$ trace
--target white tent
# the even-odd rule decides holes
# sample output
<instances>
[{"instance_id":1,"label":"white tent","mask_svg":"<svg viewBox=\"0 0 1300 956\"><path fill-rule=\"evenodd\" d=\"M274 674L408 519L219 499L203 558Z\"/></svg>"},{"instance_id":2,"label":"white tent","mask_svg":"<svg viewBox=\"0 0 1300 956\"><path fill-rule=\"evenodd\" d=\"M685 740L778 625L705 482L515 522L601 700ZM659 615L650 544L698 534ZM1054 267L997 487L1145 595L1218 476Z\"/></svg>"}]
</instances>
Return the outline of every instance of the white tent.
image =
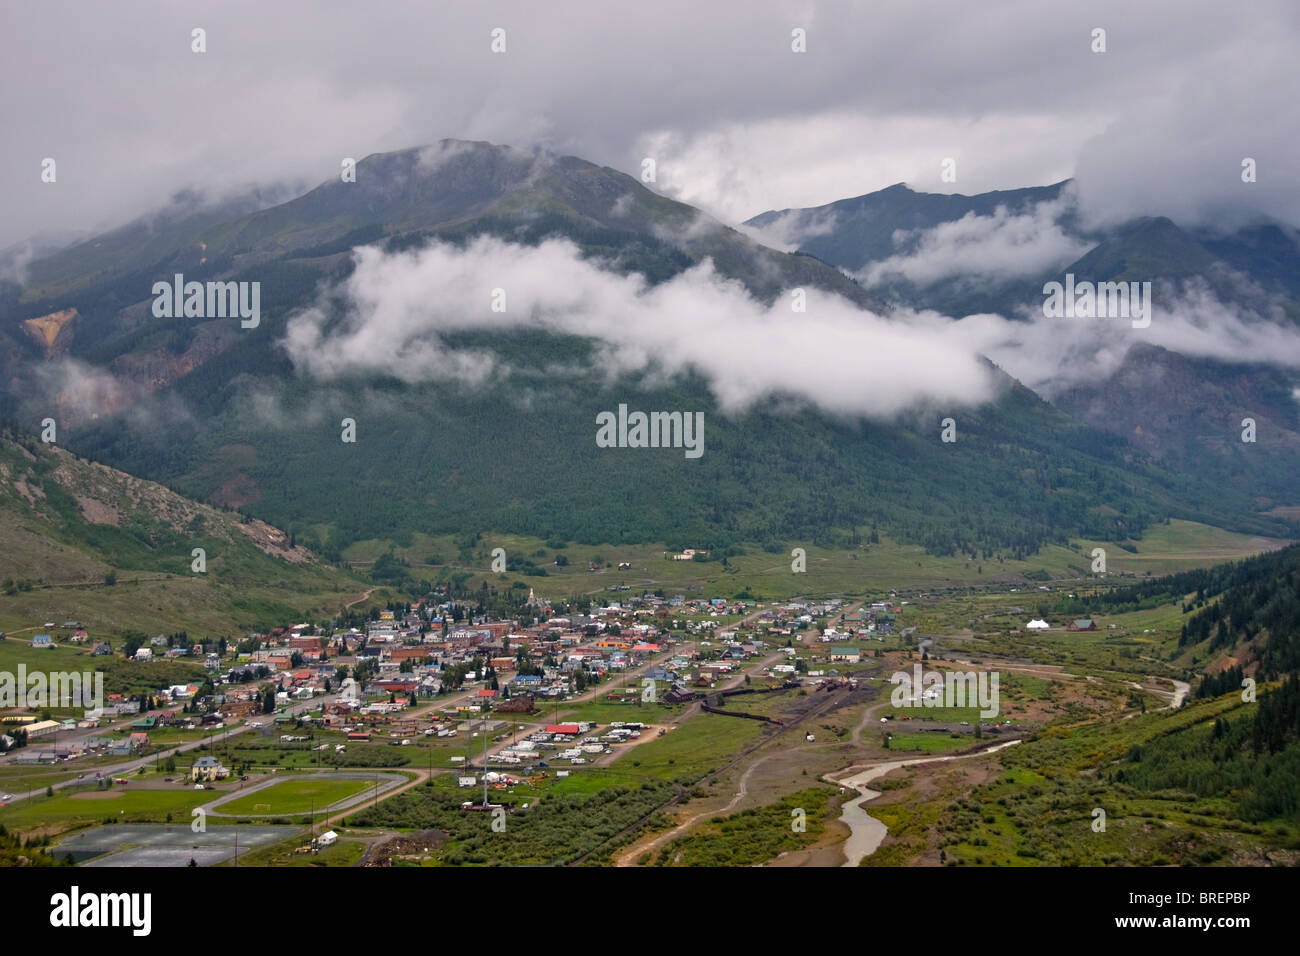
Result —
<instances>
[{"instance_id":1,"label":"white tent","mask_svg":"<svg viewBox=\"0 0 1300 956\"><path fill-rule=\"evenodd\" d=\"M332 845L337 841L338 837L337 833L331 830L321 834L317 841L319 847L324 847Z\"/></svg>"},{"instance_id":2,"label":"white tent","mask_svg":"<svg viewBox=\"0 0 1300 956\"><path fill-rule=\"evenodd\" d=\"M1037 619L1029 621L1025 628L1033 630L1044 630L1049 628L1050 626L1045 620Z\"/></svg>"}]
</instances>

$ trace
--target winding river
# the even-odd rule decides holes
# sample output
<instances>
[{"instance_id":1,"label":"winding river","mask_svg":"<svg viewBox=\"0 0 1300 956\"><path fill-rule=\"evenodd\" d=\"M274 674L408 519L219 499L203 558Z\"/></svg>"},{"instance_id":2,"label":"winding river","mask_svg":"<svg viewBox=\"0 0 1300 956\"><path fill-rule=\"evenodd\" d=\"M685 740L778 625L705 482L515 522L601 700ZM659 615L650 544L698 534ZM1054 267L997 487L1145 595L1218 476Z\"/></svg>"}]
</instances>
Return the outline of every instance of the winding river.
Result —
<instances>
[{"instance_id":1,"label":"winding river","mask_svg":"<svg viewBox=\"0 0 1300 956\"><path fill-rule=\"evenodd\" d=\"M847 858L843 866L858 866L862 859L874 852L887 834L887 826L864 811L863 804L879 796L881 792L868 788L866 784L898 768L984 756L1020 743L1019 739L1000 743L982 750L966 754L912 758L872 764L855 772L852 766L835 774L828 774L827 779L840 785L856 788L863 795L844 804L840 818L851 830L842 848Z\"/></svg>"}]
</instances>

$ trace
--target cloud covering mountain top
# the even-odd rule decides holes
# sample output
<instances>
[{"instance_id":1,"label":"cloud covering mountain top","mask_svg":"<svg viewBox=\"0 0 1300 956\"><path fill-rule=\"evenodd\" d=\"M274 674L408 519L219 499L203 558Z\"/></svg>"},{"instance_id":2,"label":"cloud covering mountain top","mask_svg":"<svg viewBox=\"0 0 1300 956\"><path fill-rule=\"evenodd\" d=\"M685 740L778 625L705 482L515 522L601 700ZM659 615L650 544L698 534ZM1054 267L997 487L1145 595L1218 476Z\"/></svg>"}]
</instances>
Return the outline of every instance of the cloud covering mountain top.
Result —
<instances>
[{"instance_id":1,"label":"cloud covering mountain top","mask_svg":"<svg viewBox=\"0 0 1300 956\"><path fill-rule=\"evenodd\" d=\"M59 4L19 5L7 11L0 37L0 78L11 95L0 101L0 120L13 147L0 156L0 245L127 221L186 186L216 197L256 184L286 183L301 188L338 178L341 160L450 137L547 147L637 174L645 156L658 160L657 189L735 223L766 209L812 206L905 181L922 190L974 192L1077 177L1084 211L1098 221L1161 213L1183 222L1229 222L1264 214L1300 224L1300 195L1287 173L1300 149L1294 47L1300 8L1287 0L1257 0L1243 9L1211 0L1102 0L1085 8L1018 0L980 7L958 0L876 4L754 2L621 4L576 0L560 15L547 5L387 3L365 13L290 0L272 6L243 0L197 10L139 0L79 6L75 19ZM1258 182L1241 183L1242 158L1258 160ZM807 53L791 52L791 30L806 30ZM44 158L57 159L57 183L39 178ZM206 53L191 52L191 30L206 29ZM506 52L491 53L491 30L505 29ZM945 157L956 162L955 182L939 178ZM1106 53L1092 52L1095 29L1106 30Z\"/></svg>"}]
</instances>

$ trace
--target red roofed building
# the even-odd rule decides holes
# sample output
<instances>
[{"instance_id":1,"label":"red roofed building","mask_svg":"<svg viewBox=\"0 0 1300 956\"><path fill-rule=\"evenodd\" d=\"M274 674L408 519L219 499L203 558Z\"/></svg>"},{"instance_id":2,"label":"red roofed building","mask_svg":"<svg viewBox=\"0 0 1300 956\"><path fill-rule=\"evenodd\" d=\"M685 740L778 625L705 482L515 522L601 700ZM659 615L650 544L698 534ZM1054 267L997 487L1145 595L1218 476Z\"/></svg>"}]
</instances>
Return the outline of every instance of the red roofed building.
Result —
<instances>
[{"instance_id":1,"label":"red roofed building","mask_svg":"<svg viewBox=\"0 0 1300 956\"><path fill-rule=\"evenodd\" d=\"M575 723L567 723L563 724L547 725L546 732L550 734L571 735L577 735L580 731L579 725Z\"/></svg>"}]
</instances>

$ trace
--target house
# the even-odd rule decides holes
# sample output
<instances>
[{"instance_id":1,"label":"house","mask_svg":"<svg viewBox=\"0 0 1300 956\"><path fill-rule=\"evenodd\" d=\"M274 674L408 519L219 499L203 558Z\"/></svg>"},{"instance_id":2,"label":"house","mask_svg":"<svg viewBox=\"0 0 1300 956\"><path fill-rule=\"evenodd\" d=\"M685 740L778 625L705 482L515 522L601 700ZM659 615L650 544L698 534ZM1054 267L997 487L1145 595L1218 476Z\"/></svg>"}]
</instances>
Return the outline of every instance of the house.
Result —
<instances>
[{"instance_id":1,"label":"house","mask_svg":"<svg viewBox=\"0 0 1300 956\"><path fill-rule=\"evenodd\" d=\"M132 732L129 736L128 740L131 751L135 752L146 749L149 745L149 737L147 733L141 732Z\"/></svg>"},{"instance_id":2,"label":"house","mask_svg":"<svg viewBox=\"0 0 1300 956\"><path fill-rule=\"evenodd\" d=\"M831 648L831 661L838 662L858 663L860 660L860 651L857 647L848 645L840 645Z\"/></svg>"},{"instance_id":3,"label":"house","mask_svg":"<svg viewBox=\"0 0 1300 956\"><path fill-rule=\"evenodd\" d=\"M92 656L105 656L111 654L111 646L106 642L101 642L96 644L92 651Z\"/></svg>"},{"instance_id":4,"label":"house","mask_svg":"<svg viewBox=\"0 0 1300 956\"><path fill-rule=\"evenodd\" d=\"M317 841L317 846L321 848L330 846L337 842L338 836L335 831L331 830L320 835Z\"/></svg>"},{"instance_id":5,"label":"house","mask_svg":"<svg viewBox=\"0 0 1300 956\"><path fill-rule=\"evenodd\" d=\"M153 656L152 649L142 647L136 650L134 657L135 660L143 662L151 660Z\"/></svg>"},{"instance_id":6,"label":"house","mask_svg":"<svg viewBox=\"0 0 1300 956\"><path fill-rule=\"evenodd\" d=\"M1090 619L1087 618L1083 619L1077 619L1073 621L1067 626L1066 630L1070 632L1091 631L1097 630L1095 622Z\"/></svg>"},{"instance_id":7,"label":"house","mask_svg":"<svg viewBox=\"0 0 1300 956\"><path fill-rule=\"evenodd\" d=\"M229 774L229 769L222 766L218 758L211 756L199 756L191 767L191 780L197 782L210 782L226 778Z\"/></svg>"}]
</instances>

